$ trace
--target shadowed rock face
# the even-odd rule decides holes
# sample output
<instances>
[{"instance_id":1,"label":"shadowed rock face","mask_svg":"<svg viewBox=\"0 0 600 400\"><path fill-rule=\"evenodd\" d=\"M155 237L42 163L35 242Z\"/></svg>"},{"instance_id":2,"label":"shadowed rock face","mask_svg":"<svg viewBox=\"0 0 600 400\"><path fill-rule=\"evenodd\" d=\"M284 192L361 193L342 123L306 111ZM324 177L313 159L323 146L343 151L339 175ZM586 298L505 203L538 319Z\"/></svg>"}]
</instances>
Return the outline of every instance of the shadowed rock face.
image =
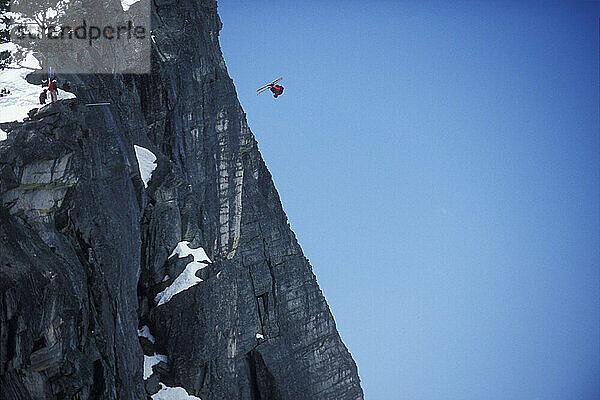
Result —
<instances>
[{"instance_id":1,"label":"shadowed rock face","mask_svg":"<svg viewBox=\"0 0 600 400\"><path fill-rule=\"evenodd\" d=\"M155 1L153 7L153 75L144 76L65 76L79 98L45 106L24 123L5 125L10 137L0 145L0 383L6 399L143 399L159 390L159 384L182 387L202 399L363 399L356 366L338 334L334 322L311 268L289 226L270 175L260 155L255 138L248 127L219 48L218 35L221 25L214 1ZM202 281L157 307L155 296L174 283L195 257L169 256L182 240L192 248L203 247L212 262L197 271ZM146 189L139 175L133 144L147 148L157 156L157 166ZM143 381L143 355L164 354L168 360L154 365L153 374ZM137 329L146 324L155 339L138 338ZM89 101L110 101L108 107L85 107Z\"/></svg>"}]
</instances>

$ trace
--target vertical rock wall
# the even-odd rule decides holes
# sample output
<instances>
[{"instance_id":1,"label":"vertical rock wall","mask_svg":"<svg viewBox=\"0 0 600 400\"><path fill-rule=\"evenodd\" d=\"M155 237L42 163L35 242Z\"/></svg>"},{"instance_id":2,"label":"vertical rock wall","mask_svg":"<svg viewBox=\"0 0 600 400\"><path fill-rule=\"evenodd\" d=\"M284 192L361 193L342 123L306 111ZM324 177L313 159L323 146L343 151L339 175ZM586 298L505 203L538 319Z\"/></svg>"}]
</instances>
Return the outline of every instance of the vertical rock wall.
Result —
<instances>
[{"instance_id":1,"label":"vertical rock wall","mask_svg":"<svg viewBox=\"0 0 600 400\"><path fill-rule=\"evenodd\" d=\"M155 0L153 6L153 75L143 76L66 76L79 98L42 107L27 123L5 126L10 139L0 144L0 196L3 203L0 228L0 379L9 399L57 399L61 398L141 399L165 386L178 386L203 399L363 399L356 366L338 334L332 316L310 266L288 224L270 174L261 157L225 65L217 40L221 25L214 0ZM175 284L195 256L170 256L178 243L185 241L193 248L203 247L212 262L197 271L201 281L157 307L156 294ZM140 179L133 144L145 147L157 155L157 166L146 188ZM149 369L145 383L142 375L144 355L163 354L166 360ZM85 101L110 101L109 108L85 108ZM136 329L147 325L154 339L138 338Z\"/></svg>"}]
</instances>

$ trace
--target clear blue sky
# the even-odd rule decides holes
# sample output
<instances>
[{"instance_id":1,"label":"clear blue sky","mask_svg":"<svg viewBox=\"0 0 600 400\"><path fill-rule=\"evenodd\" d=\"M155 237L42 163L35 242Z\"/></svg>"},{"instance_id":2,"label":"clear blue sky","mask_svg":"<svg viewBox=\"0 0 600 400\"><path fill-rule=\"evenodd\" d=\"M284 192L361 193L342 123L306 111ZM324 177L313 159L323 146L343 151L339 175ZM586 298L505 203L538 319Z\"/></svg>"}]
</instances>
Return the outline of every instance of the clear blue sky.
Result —
<instances>
[{"instance_id":1,"label":"clear blue sky","mask_svg":"<svg viewBox=\"0 0 600 400\"><path fill-rule=\"evenodd\" d=\"M528 2L476 1L469 2L335 1L222 1L218 7L224 25L220 38L228 69L294 229L333 311L341 335L356 360L367 400L402 399L600 399L600 170L598 49L600 2ZM254 89L281 75L286 93L276 100L268 93L256 97Z\"/></svg>"}]
</instances>

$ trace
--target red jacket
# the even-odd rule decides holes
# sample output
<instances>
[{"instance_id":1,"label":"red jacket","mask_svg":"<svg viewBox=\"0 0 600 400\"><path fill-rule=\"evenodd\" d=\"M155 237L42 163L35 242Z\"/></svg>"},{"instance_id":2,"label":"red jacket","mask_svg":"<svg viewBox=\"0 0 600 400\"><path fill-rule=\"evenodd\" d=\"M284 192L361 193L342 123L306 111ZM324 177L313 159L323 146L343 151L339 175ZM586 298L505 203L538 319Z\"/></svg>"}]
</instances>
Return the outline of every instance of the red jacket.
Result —
<instances>
[{"instance_id":1,"label":"red jacket","mask_svg":"<svg viewBox=\"0 0 600 400\"><path fill-rule=\"evenodd\" d=\"M274 94L278 95L282 94L283 90L283 87L279 85L272 85L270 88L270 89Z\"/></svg>"}]
</instances>

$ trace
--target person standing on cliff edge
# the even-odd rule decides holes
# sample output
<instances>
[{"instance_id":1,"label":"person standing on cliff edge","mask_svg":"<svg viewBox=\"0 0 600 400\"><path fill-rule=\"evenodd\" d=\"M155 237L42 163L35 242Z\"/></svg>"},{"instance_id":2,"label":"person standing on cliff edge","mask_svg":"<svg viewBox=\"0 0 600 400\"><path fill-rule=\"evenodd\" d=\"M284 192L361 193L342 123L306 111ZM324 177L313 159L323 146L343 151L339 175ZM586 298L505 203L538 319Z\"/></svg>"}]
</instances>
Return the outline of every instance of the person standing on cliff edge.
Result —
<instances>
[{"instance_id":1,"label":"person standing on cliff edge","mask_svg":"<svg viewBox=\"0 0 600 400\"><path fill-rule=\"evenodd\" d=\"M57 82L54 78L49 84L48 91L50 92L50 96L51 102L56 102L57 100L58 89L57 84Z\"/></svg>"}]
</instances>

